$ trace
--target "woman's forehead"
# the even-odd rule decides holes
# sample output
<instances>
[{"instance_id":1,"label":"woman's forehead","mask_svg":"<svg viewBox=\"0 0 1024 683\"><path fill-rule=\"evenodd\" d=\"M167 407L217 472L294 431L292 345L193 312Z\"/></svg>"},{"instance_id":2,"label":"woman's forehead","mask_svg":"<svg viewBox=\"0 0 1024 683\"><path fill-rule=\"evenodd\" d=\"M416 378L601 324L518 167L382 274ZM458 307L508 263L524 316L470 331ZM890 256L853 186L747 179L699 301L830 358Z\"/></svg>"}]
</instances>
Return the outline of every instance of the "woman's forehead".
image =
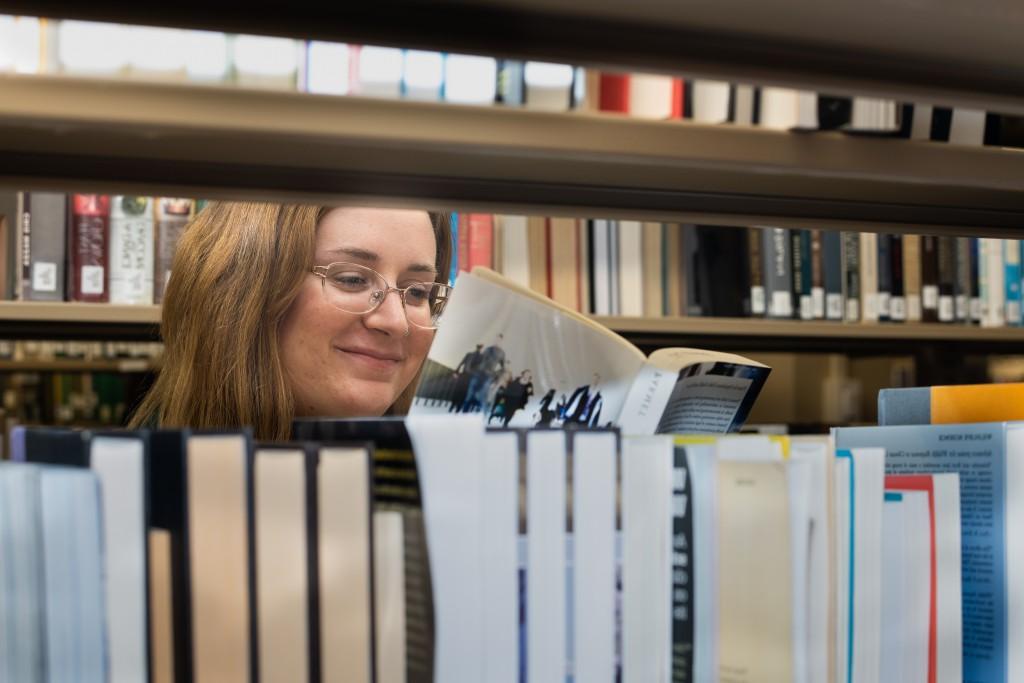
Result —
<instances>
[{"instance_id":1,"label":"woman's forehead","mask_svg":"<svg viewBox=\"0 0 1024 683\"><path fill-rule=\"evenodd\" d=\"M381 260L404 260L433 262L436 252L436 243L432 224L428 212L414 210L346 207L330 210L320 222L317 232L317 253L327 255L334 250L345 249L362 251L375 255Z\"/></svg>"}]
</instances>

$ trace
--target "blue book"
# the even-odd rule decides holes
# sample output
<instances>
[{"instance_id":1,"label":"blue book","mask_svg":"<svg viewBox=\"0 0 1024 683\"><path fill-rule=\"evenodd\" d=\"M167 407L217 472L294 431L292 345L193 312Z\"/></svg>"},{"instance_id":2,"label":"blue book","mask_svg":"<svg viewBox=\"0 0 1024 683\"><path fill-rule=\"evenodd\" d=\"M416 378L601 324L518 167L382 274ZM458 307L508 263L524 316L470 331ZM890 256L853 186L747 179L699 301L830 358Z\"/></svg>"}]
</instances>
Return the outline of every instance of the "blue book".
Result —
<instances>
[{"instance_id":1,"label":"blue book","mask_svg":"<svg viewBox=\"0 0 1024 683\"><path fill-rule=\"evenodd\" d=\"M1022 325L1021 268L1021 240L1008 239L1003 241L1004 249L1005 277L1005 298L1006 322L1008 326L1018 326Z\"/></svg>"},{"instance_id":2,"label":"blue book","mask_svg":"<svg viewBox=\"0 0 1024 683\"><path fill-rule=\"evenodd\" d=\"M961 487L962 573L963 616L963 672L965 681L1007 682L1024 680L1024 648L1019 647L1024 634L1020 629L1020 615L1010 620L1010 606L1024 604L1024 511L1024 501L1024 422L841 428L833 430L837 449L874 446L886 448L886 474L960 473Z\"/></svg>"}]
</instances>

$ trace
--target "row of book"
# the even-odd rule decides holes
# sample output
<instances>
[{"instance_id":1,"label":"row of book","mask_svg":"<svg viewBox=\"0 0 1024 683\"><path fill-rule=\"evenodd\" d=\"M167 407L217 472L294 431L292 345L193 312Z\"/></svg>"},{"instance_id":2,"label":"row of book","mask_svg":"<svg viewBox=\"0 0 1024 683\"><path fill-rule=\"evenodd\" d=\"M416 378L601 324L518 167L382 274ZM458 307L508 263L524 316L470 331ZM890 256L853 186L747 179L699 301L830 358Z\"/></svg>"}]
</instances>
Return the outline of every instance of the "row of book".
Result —
<instances>
[{"instance_id":1,"label":"row of book","mask_svg":"<svg viewBox=\"0 0 1024 683\"><path fill-rule=\"evenodd\" d=\"M177 244L186 224L204 206L204 201L180 198L38 192L0 192L0 298L33 301L60 301L105 302L123 304L151 304L161 302Z\"/></svg>"},{"instance_id":2,"label":"row of book","mask_svg":"<svg viewBox=\"0 0 1024 683\"><path fill-rule=\"evenodd\" d=\"M144 342L110 341L100 342L24 340L0 340L0 360L45 364L49 362L65 361L101 362L118 361L140 361L137 367L158 364L163 355L163 344L159 342Z\"/></svg>"},{"instance_id":3,"label":"row of book","mask_svg":"<svg viewBox=\"0 0 1024 683\"><path fill-rule=\"evenodd\" d=\"M976 324L993 327L1021 325L1021 240L865 233L799 229L686 225L672 223L479 214L457 214L457 270L465 271L477 266L492 267L510 279L575 310L596 315L750 317L857 322L930 322Z\"/></svg>"},{"instance_id":4,"label":"row of book","mask_svg":"<svg viewBox=\"0 0 1024 683\"><path fill-rule=\"evenodd\" d=\"M474 104L500 104L555 111L581 110L615 112L648 119L685 118L704 123L729 123L781 130L848 130L964 144L1024 145L1024 119L961 109L944 109L865 97L835 97L808 91L636 73L599 72L563 64L518 61L479 56L199 31L6 16L0 18L0 70L225 84L295 90L321 94L370 96Z\"/></svg>"},{"instance_id":5,"label":"row of book","mask_svg":"<svg viewBox=\"0 0 1024 683\"><path fill-rule=\"evenodd\" d=\"M616 429L487 429L477 415L399 420L299 420L291 444L258 445L245 430L214 433L179 431L98 433L50 429L26 429L15 435L14 455L32 464L0 464L0 540L7 557L0 612L18 637L2 639L0 665L11 680L43 680L69 670L91 680L109 680L586 681L718 680L795 681L1017 681L1024 672L1019 650L1019 604L1024 568L1016 564L1017 515L1024 425L1017 423L894 426L839 429L830 437L620 435Z\"/></svg>"}]
</instances>

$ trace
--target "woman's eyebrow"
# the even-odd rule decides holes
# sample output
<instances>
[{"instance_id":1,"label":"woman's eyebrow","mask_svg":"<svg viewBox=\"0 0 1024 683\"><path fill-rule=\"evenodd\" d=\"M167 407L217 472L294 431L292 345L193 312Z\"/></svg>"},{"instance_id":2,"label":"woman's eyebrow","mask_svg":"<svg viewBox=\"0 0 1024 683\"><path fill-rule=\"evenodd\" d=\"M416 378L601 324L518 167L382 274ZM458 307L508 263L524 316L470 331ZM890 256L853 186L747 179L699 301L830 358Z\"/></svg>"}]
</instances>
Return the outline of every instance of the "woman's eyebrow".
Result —
<instances>
[{"instance_id":1,"label":"woman's eyebrow","mask_svg":"<svg viewBox=\"0 0 1024 683\"><path fill-rule=\"evenodd\" d=\"M342 255L362 261L376 264L380 259L379 255L375 252L360 248L352 247L340 247L328 251L328 255ZM403 272L410 272L436 274L436 269L433 265L424 263L414 263L403 269Z\"/></svg>"}]
</instances>

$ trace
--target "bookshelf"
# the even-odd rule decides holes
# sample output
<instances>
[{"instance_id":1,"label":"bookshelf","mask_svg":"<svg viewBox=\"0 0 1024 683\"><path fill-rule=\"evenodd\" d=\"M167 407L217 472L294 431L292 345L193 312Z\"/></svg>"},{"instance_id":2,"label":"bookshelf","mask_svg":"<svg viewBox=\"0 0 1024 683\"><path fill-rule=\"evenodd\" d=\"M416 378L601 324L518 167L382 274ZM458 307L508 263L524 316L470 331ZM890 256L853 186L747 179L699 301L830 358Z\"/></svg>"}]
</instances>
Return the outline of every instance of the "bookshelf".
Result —
<instances>
[{"instance_id":1,"label":"bookshelf","mask_svg":"<svg viewBox=\"0 0 1024 683\"><path fill-rule=\"evenodd\" d=\"M5 339L88 339L136 341L153 341L159 339L160 306L135 306L110 304L56 302L32 302L0 301L0 328Z\"/></svg>"},{"instance_id":2,"label":"bookshelf","mask_svg":"<svg viewBox=\"0 0 1024 683\"><path fill-rule=\"evenodd\" d=\"M554 113L495 107L478 107L180 85L13 75L0 77L0 143L5 159L0 182L17 188L315 202L342 202L468 210L681 221L710 224L779 226L1004 237L1019 236L1024 222L1024 151L826 134L803 135L737 126L706 126L687 122L647 121L580 112Z\"/></svg>"},{"instance_id":3,"label":"bookshelf","mask_svg":"<svg viewBox=\"0 0 1024 683\"><path fill-rule=\"evenodd\" d=\"M1024 50L1018 37L1024 32L1024 17L1014 0L992 0L982 11L968 3L940 0L923 3L895 3L884 0L843 0L818 4L794 0L667 3L656 0L577 2L573 0L489 0L484 2L385 0L369 3L292 3L288 13L254 13L243 7L212 7L208 4L73 3L31 0L1 3L6 12L272 35L496 55L506 57L667 72L814 88L826 85L835 94L878 95L1024 114Z\"/></svg>"}]
</instances>

